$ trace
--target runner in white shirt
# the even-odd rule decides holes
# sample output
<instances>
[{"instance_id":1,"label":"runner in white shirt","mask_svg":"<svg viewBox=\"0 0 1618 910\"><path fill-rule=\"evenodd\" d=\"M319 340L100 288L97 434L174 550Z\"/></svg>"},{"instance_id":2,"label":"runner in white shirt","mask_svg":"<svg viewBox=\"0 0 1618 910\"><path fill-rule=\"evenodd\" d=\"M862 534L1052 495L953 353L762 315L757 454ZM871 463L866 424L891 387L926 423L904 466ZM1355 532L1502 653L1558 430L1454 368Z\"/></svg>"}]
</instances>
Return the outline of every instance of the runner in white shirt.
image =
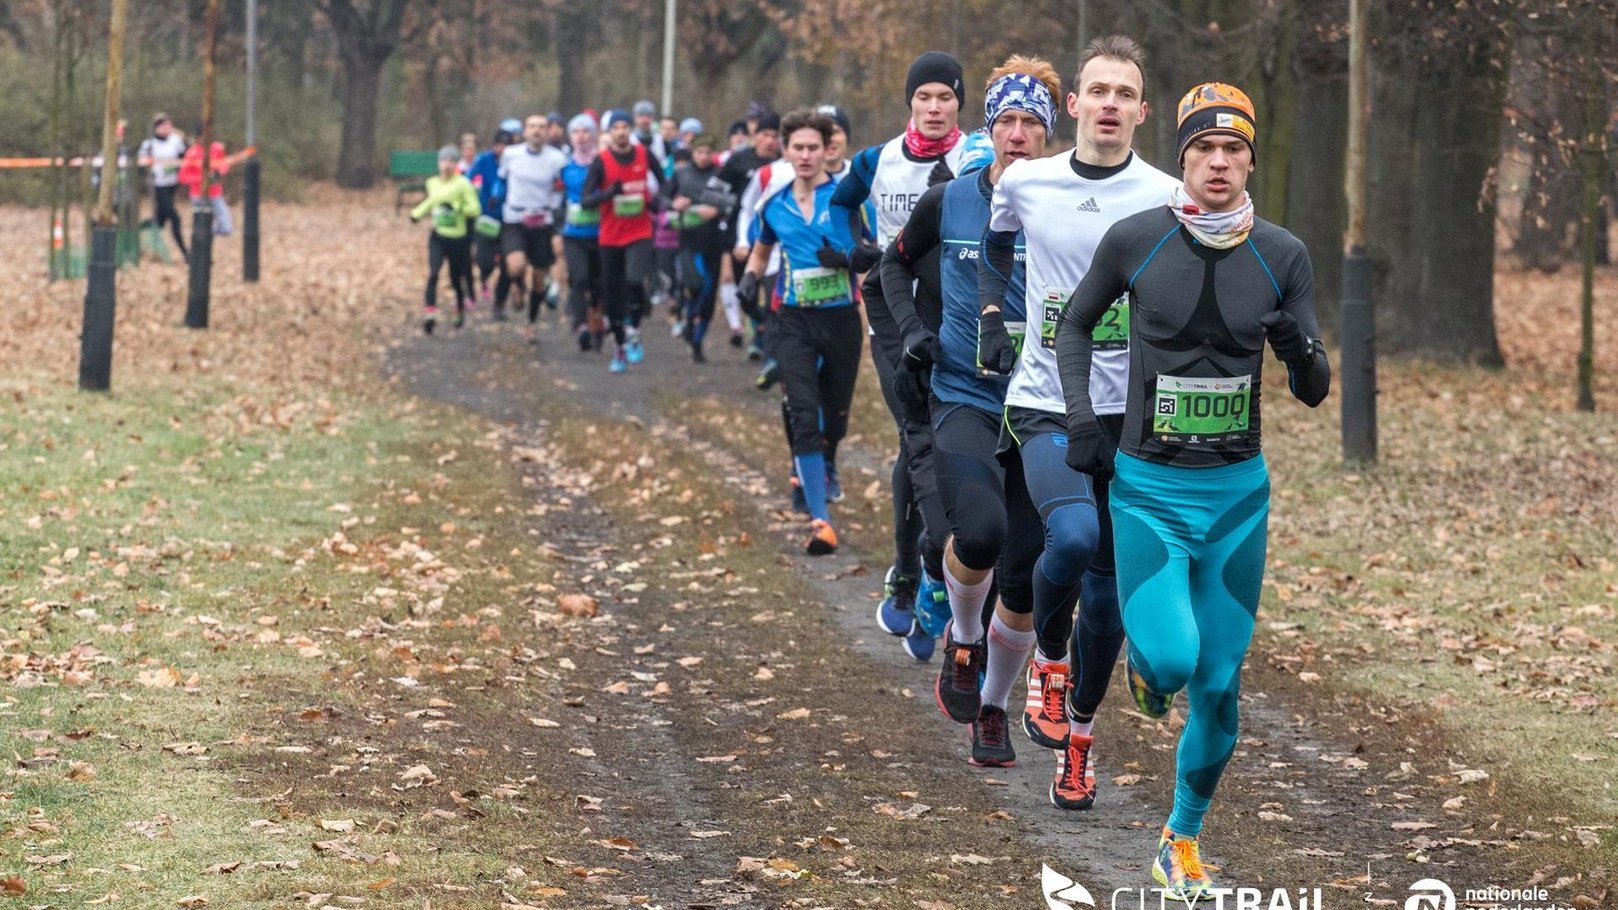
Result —
<instances>
[{"instance_id":1,"label":"runner in white shirt","mask_svg":"<svg viewBox=\"0 0 1618 910\"><path fill-rule=\"evenodd\" d=\"M1095 776L1090 760L1094 714L1104 694L1123 639L1105 486L1065 465L1066 409L1055 354L1055 330L1072 290L1083 277L1102 236L1113 223L1165 202L1178 181L1140 160L1130 149L1134 129L1145 120L1143 53L1132 39L1116 36L1094 40L1085 50L1066 109L1079 125L1073 154L1010 164L995 189L979 264L980 296L979 358L985 368L1011 374L1001 446L1017 448L1027 487L1047 528L1033 574L1034 622L1039 642L1030 673L1024 728L1034 742L1063 752L1049 797L1058 808L1087 809L1094 800ZM1128 363L1127 320L1118 321L1116 309L1097 329L1091 384L1094 408L1114 445L1124 409ZM1026 337L1019 353L1007 331L1000 309L1018 230L1026 242ZM1074 633L1073 608L1082 586L1083 606L1069 656L1069 636Z\"/></svg>"},{"instance_id":2,"label":"runner in white shirt","mask_svg":"<svg viewBox=\"0 0 1618 910\"><path fill-rule=\"evenodd\" d=\"M896 321L887 309L875 261L856 261L856 271L868 272L861 289L869 327L871 354L886 404L895 421L901 447L890 486L894 519L895 559L884 579L884 595L877 610L877 625L889 634L903 637L904 650L919 662L929 660L949 614L941 580L943 543L949 527L932 468L932 434L928 408L928 375L898 368L903 343ZM911 115L903 134L863 150L851 158L849 172L840 182L833 203L851 220L868 201L875 206L876 257L908 221L915 203L933 182L942 182L989 165L994 157L992 142L983 131L963 132L957 125L965 97L962 64L946 52L928 51L915 58L906 74L905 99ZM863 260L864 244L855 257Z\"/></svg>"},{"instance_id":3,"label":"runner in white shirt","mask_svg":"<svg viewBox=\"0 0 1618 910\"><path fill-rule=\"evenodd\" d=\"M528 324L524 330L530 341L536 340L533 327L540 305L549 287L549 270L556 260L559 243L553 229L565 201L560 172L566 163L566 156L546 142L548 122L544 116L535 114L526 118L523 130L525 143L508 146L500 157L499 174L506 186L506 195L502 211L501 249L504 255L507 274L519 296L525 286L528 290ZM534 269L533 281L527 279L529 267Z\"/></svg>"},{"instance_id":4,"label":"runner in white shirt","mask_svg":"<svg viewBox=\"0 0 1618 910\"><path fill-rule=\"evenodd\" d=\"M153 115L152 134L140 144L137 157L140 162L149 163L154 199L154 223L160 233L166 222L170 225L173 237L183 259L188 259L179 212L174 201L177 190L179 169L187 147L185 140L174 128L168 114L160 112Z\"/></svg>"}]
</instances>

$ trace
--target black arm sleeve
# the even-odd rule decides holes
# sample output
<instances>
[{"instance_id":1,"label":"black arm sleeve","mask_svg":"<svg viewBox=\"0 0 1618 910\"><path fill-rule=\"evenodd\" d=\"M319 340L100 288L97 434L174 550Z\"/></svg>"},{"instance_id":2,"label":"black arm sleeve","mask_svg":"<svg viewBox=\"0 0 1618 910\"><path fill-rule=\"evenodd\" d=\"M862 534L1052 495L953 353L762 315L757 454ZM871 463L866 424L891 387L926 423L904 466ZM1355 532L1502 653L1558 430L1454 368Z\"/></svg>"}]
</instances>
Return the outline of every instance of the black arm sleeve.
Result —
<instances>
[{"instance_id":1,"label":"black arm sleeve","mask_svg":"<svg viewBox=\"0 0 1618 910\"><path fill-rule=\"evenodd\" d=\"M1128 290L1128 280L1124 277L1122 251L1113 231L1109 230L1099 244L1090 268L1067 304L1056 334L1056 358L1065 401L1068 427L1085 427L1096 421L1089 395L1089 379L1092 357L1092 334L1096 325L1111 303Z\"/></svg>"},{"instance_id":2,"label":"black arm sleeve","mask_svg":"<svg viewBox=\"0 0 1618 910\"><path fill-rule=\"evenodd\" d=\"M922 328L923 324L917 312L914 291L917 265L941 242L940 229L942 210L943 186L928 189L916 203L907 222L885 252L879 268L883 293L902 339Z\"/></svg>"},{"instance_id":3,"label":"black arm sleeve","mask_svg":"<svg viewBox=\"0 0 1618 910\"><path fill-rule=\"evenodd\" d=\"M581 193L581 206L585 208L597 208L608 198L601 185L604 180L605 172L601 157L599 156L590 164Z\"/></svg>"},{"instance_id":4,"label":"black arm sleeve","mask_svg":"<svg viewBox=\"0 0 1618 910\"><path fill-rule=\"evenodd\" d=\"M1287 285L1280 308L1294 316L1306 336L1312 340L1309 358L1287 365L1289 374L1289 389L1297 399L1312 408L1322 403L1330 392L1331 368L1324 348L1318 340L1319 328L1314 306L1312 265L1306 251L1301 248L1288 272Z\"/></svg>"}]
</instances>

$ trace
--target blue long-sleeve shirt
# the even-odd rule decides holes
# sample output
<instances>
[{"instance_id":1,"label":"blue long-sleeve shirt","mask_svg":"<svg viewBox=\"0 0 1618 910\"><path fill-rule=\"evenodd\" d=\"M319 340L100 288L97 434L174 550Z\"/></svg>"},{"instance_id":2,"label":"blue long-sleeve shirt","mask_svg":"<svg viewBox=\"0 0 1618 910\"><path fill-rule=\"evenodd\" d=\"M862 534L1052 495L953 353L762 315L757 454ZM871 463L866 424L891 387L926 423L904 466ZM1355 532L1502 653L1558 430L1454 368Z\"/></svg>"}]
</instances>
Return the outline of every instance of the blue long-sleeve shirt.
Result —
<instances>
[{"instance_id":1,"label":"blue long-sleeve shirt","mask_svg":"<svg viewBox=\"0 0 1618 910\"><path fill-rule=\"evenodd\" d=\"M483 213L497 220L501 218L505 192L505 181L499 176L499 155L491 149L478 153L465 176L474 184Z\"/></svg>"}]
</instances>

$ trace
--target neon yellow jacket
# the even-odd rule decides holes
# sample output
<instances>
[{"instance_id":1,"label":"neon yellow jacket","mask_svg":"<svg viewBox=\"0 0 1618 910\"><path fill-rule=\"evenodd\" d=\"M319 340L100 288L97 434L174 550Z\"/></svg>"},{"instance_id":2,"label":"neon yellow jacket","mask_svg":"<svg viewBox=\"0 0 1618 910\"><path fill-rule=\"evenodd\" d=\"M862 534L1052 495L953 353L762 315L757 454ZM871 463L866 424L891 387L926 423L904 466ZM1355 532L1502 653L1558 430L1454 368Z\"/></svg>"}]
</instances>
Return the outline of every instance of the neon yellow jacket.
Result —
<instances>
[{"instance_id":1,"label":"neon yellow jacket","mask_svg":"<svg viewBox=\"0 0 1618 910\"><path fill-rule=\"evenodd\" d=\"M459 239L467 235L469 221L477 218L482 212L475 189L470 181L462 175L457 174L446 180L436 176L430 177L425 181L426 197L411 212L412 219L418 219L431 212L433 217L433 229L438 235L447 239Z\"/></svg>"}]
</instances>

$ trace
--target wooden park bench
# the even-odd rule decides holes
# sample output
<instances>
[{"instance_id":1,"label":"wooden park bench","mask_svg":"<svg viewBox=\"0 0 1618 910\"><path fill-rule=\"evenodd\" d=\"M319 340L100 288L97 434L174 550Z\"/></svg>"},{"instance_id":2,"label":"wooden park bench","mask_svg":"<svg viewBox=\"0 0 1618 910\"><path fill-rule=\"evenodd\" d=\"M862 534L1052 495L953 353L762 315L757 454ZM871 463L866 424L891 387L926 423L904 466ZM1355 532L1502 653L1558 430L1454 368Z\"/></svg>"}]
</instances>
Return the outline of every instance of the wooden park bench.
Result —
<instances>
[{"instance_id":1,"label":"wooden park bench","mask_svg":"<svg viewBox=\"0 0 1618 910\"><path fill-rule=\"evenodd\" d=\"M389 177L395 182L396 188L395 215L401 211L406 199L406 195L412 193L425 194L425 178L437 175L437 152L432 150L391 151L390 156Z\"/></svg>"}]
</instances>

